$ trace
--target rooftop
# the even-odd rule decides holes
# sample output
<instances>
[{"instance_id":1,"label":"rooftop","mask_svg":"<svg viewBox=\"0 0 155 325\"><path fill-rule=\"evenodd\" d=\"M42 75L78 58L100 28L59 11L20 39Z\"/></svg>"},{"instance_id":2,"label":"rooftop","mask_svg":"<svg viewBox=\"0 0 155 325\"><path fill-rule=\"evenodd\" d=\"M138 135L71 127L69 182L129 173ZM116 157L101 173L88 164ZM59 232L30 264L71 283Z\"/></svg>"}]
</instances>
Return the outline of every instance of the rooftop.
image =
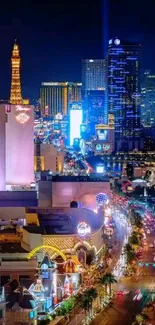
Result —
<instances>
[{"instance_id":1,"label":"rooftop","mask_svg":"<svg viewBox=\"0 0 155 325\"><path fill-rule=\"evenodd\" d=\"M29 212L34 212L38 214L38 218L39 220L40 226L32 226L32 225L23 227L25 230L31 233L46 235L64 235L68 234L72 235L77 234L77 228L78 224L82 221L86 222L91 227L92 231L93 232L97 231L101 226L103 222L102 217L99 215L90 210L78 208L79 209L71 208L59 208L43 209L35 208L33 209L29 209Z\"/></svg>"},{"instance_id":2,"label":"rooftop","mask_svg":"<svg viewBox=\"0 0 155 325\"><path fill-rule=\"evenodd\" d=\"M0 254L7 253L27 253L27 251L21 247L21 246L20 242L16 243L18 242L0 242Z\"/></svg>"}]
</instances>

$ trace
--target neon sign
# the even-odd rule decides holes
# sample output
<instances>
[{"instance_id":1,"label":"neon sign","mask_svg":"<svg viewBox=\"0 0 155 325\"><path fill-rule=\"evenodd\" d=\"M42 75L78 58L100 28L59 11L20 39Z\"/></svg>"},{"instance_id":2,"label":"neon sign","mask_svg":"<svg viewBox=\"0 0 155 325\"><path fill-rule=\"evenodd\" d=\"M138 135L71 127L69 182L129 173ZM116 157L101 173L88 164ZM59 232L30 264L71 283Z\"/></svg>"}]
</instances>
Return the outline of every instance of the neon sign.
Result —
<instances>
[{"instance_id":1,"label":"neon sign","mask_svg":"<svg viewBox=\"0 0 155 325\"><path fill-rule=\"evenodd\" d=\"M16 108L16 112L18 112L20 113L15 116L15 117L17 121L18 122L22 124L24 124L28 122L30 118L30 117L26 112L30 111L31 109L31 108L19 105L17 105Z\"/></svg>"},{"instance_id":2,"label":"neon sign","mask_svg":"<svg viewBox=\"0 0 155 325\"><path fill-rule=\"evenodd\" d=\"M16 117L17 122L22 123L20 124L24 124L29 121L30 117L29 115L23 112L19 113L18 115L16 115L15 119Z\"/></svg>"},{"instance_id":3,"label":"neon sign","mask_svg":"<svg viewBox=\"0 0 155 325\"><path fill-rule=\"evenodd\" d=\"M77 227L77 231L78 233L81 237L85 237L85 236L90 234L91 232L91 227L85 222L80 222Z\"/></svg>"},{"instance_id":4,"label":"neon sign","mask_svg":"<svg viewBox=\"0 0 155 325\"><path fill-rule=\"evenodd\" d=\"M21 106L19 105L16 106L16 111L26 111L24 112L29 111L30 111L30 108Z\"/></svg>"}]
</instances>

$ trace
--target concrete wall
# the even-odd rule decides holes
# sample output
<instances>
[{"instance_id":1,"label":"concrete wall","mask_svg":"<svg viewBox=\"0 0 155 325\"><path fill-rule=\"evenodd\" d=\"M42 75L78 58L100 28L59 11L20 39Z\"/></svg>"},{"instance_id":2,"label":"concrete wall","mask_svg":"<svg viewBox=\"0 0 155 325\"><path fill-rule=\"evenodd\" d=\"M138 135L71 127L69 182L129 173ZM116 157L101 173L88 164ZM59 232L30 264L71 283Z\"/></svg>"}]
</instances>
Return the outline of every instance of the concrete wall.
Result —
<instances>
[{"instance_id":1,"label":"concrete wall","mask_svg":"<svg viewBox=\"0 0 155 325\"><path fill-rule=\"evenodd\" d=\"M39 187L38 185L39 191L39 196L38 200L39 198L38 205L39 207L43 207L47 208L52 206L52 181L39 181Z\"/></svg>"},{"instance_id":2,"label":"concrete wall","mask_svg":"<svg viewBox=\"0 0 155 325\"><path fill-rule=\"evenodd\" d=\"M30 233L24 229L23 230L23 236L22 241L24 245L24 243L27 244L29 247L29 251L30 251L36 247L41 245L43 244L42 235L40 234L36 234ZM23 248L23 245L22 246Z\"/></svg>"},{"instance_id":3,"label":"concrete wall","mask_svg":"<svg viewBox=\"0 0 155 325\"><path fill-rule=\"evenodd\" d=\"M96 207L96 195L101 192L106 193L108 196L110 193L110 183L108 182L53 182L52 185L52 206L55 207L69 207L70 205L70 201L74 199L81 202L83 207L90 208L92 208L91 209Z\"/></svg>"}]
</instances>

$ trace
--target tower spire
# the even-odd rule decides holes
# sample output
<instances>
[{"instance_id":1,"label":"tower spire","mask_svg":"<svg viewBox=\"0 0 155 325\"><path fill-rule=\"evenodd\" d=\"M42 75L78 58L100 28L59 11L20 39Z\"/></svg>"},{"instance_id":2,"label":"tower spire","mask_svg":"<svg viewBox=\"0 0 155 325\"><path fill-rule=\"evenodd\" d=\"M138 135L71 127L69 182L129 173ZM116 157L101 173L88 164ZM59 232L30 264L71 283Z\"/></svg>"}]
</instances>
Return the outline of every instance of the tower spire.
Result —
<instances>
[{"instance_id":1,"label":"tower spire","mask_svg":"<svg viewBox=\"0 0 155 325\"><path fill-rule=\"evenodd\" d=\"M11 86L10 103L15 105L22 104L21 86L20 77L20 60L21 62L19 51L19 47L17 43L17 42L16 38L14 43L11 60L12 72Z\"/></svg>"}]
</instances>

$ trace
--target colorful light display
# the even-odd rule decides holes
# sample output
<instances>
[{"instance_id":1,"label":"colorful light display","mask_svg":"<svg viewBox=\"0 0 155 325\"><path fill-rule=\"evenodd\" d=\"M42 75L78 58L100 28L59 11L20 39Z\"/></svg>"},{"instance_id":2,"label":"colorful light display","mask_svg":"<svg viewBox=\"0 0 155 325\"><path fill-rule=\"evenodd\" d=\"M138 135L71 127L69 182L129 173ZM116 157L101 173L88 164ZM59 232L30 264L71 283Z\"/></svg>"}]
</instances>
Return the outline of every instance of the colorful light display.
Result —
<instances>
[{"instance_id":1,"label":"colorful light display","mask_svg":"<svg viewBox=\"0 0 155 325\"><path fill-rule=\"evenodd\" d=\"M17 115L15 116L17 117L15 117L18 122L22 124L24 124L29 121L30 117L29 115L24 112L22 112Z\"/></svg>"},{"instance_id":2,"label":"colorful light display","mask_svg":"<svg viewBox=\"0 0 155 325\"><path fill-rule=\"evenodd\" d=\"M105 206L103 205L108 204L108 198L106 194L104 193L100 193L98 194L97 194L96 198L96 202L97 206Z\"/></svg>"},{"instance_id":3,"label":"colorful light display","mask_svg":"<svg viewBox=\"0 0 155 325\"><path fill-rule=\"evenodd\" d=\"M13 104L17 105L18 104L22 104L21 86L20 79L20 61L19 48L15 41L12 53L11 61L12 67L12 75L11 86L10 103Z\"/></svg>"},{"instance_id":4,"label":"colorful light display","mask_svg":"<svg viewBox=\"0 0 155 325\"><path fill-rule=\"evenodd\" d=\"M85 222L80 222L77 227L77 231L80 236L83 237L84 237L90 234L91 232L91 227Z\"/></svg>"},{"instance_id":5,"label":"colorful light display","mask_svg":"<svg viewBox=\"0 0 155 325\"><path fill-rule=\"evenodd\" d=\"M30 259L40 250L44 249L49 250L51 250L57 253L65 260L66 260L66 255L63 253L57 248L53 246L47 245L40 245L42 246L38 246L31 251L28 255L27 258Z\"/></svg>"}]
</instances>

